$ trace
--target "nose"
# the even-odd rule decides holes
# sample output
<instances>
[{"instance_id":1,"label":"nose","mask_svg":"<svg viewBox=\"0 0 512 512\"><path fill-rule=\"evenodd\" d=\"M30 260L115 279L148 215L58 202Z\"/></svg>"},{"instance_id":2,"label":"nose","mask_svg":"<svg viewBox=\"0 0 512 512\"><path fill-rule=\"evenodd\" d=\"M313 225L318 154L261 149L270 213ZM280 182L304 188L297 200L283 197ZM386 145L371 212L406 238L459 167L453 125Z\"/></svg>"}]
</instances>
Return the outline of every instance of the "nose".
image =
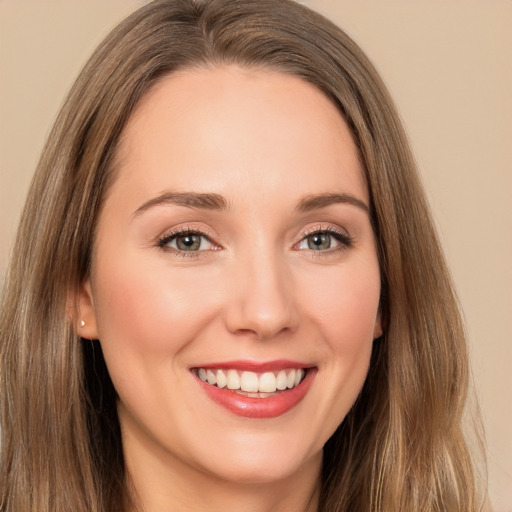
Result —
<instances>
[{"instance_id":1,"label":"nose","mask_svg":"<svg viewBox=\"0 0 512 512\"><path fill-rule=\"evenodd\" d=\"M242 261L235 263L230 272L230 288L227 292L229 296L225 313L225 321L228 331L238 335L252 335L261 340L270 339L285 331L294 331L298 325L299 317L296 305L293 281L290 270L286 268L286 264L273 254L265 257L246 258Z\"/></svg>"}]
</instances>

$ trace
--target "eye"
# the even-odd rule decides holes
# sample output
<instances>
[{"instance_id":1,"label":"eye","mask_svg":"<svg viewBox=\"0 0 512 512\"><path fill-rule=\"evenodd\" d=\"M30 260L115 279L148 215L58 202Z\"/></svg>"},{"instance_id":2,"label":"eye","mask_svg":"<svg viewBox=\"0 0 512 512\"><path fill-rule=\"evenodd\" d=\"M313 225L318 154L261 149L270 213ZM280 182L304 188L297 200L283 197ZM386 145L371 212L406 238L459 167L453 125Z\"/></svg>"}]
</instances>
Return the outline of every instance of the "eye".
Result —
<instances>
[{"instance_id":1,"label":"eye","mask_svg":"<svg viewBox=\"0 0 512 512\"><path fill-rule=\"evenodd\" d=\"M214 246L207 236L199 232L191 231L184 231L168 235L159 241L158 245L163 248L167 248L182 252L195 252L211 250L215 247Z\"/></svg>"},{"instance_id":2,"label":"eye","mask_svg":"<svg viewBox=\"0 0 512 512\"><path fill-rule=\"evenodd\" d=\"M352 245L352 240L348 235L332 230L320 230L307 234L298 244L296 249L318 251L327 251L331 249L341 249L349 247Z\"/></svg>"}]
</instances>

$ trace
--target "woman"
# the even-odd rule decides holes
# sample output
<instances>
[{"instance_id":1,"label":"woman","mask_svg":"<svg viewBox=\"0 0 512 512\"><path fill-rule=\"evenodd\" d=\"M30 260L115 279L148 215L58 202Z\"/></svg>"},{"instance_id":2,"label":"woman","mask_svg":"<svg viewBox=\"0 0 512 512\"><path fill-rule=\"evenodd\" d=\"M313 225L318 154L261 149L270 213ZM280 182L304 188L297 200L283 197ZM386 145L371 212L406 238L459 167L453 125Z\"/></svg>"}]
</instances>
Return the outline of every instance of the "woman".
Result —
<instances>
[{"instance_id":1,"label":"woman","mask_svg":"<svg viewBox=\"0 0 512 512\"><path fill-rule=\"evenodd\" d=\"M464 335L451 284L400 122L383 84L361 50L340 30L318 15L290 1L165 1L151 2L124 21L97 50L75 84L49 138L29 194L6 284L0 323L2 346L2 511L134 511L226 509L336 511L479 510L471 461L461 426L468 376Z\"/></svg>"}]
</instances>

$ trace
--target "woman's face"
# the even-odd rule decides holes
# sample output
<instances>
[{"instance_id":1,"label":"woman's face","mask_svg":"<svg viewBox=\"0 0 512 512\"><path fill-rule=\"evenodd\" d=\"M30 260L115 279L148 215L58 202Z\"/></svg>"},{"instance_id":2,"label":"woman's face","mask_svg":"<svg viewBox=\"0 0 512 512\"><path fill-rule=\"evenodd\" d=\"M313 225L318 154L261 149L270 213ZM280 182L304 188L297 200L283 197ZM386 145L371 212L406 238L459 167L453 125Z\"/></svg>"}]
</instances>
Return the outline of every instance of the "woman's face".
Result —
<instances>
[{"instance_id":1,"label":"woman's face","mask_svg":"<svg viewBox=\"0 0 512 512\"><path fill-rule=\"evenodd\" d=\"M369 197L351 132L334 106L319 90L292 75L230 67L179 72L161 81L143 98L124 131L117 160L116 178L105 199L97 232L92 273L80 296L81 317L87 322L80 334L99 338L113 383L119 395L119 414L128 465L215 476L225 480L262 483L292 477L302 471L319 471L322 447L353 405L367 374L373 341L381 332L379 313L380 278L375 243L368 212Z\"/></svg>"}]
</instances>

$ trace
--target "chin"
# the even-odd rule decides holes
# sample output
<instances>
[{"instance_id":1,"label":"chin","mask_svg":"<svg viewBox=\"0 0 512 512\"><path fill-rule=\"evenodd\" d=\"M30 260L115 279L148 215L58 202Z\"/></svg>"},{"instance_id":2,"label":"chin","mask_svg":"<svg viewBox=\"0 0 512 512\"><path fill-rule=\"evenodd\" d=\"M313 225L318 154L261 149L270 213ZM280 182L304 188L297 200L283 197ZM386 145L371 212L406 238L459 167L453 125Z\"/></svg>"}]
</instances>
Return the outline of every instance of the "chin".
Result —
<instances>
[{"instance_id":1,"label":"chin","mask_svg":"<svg viewBox=\"0 0 512 512\"><path fill-rule=\"evenodd\" d=\"M238 484L257 485L269 484L293 478L305 470L311 471L315 465L320 470L322 459L322 448L313 450L306 446L298 446L289 438L284 442L281 435L273 440L256 439L248 446L238 446L232 442L230 448L225 450L223 457L217 456L208 459L208 471L223 480Z\"/></svg>"}]
</instances>

